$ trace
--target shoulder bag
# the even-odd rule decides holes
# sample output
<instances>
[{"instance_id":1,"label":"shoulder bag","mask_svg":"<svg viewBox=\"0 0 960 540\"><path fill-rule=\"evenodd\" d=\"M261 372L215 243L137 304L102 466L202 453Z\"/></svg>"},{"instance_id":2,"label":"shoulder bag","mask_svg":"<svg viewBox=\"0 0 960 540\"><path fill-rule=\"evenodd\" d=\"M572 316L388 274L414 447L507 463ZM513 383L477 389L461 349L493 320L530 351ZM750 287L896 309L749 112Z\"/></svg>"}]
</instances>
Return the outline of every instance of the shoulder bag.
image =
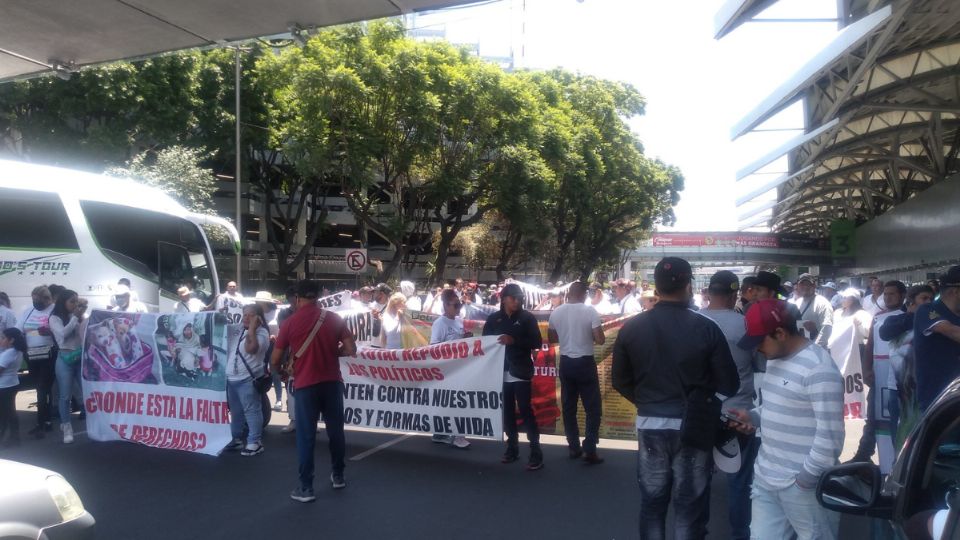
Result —
<instances>
[{"instance_id":1,"label":"shoulder bag","mask_svg":"<svg viewBox=\"0 0 960 540\"><path fill-rule=\"evenodd\" d=\"M241 334L240 339L237 346L236 353L243 363L249 373L253 379L253 385L255 390L260 394L265 394L272 387L272 378L268 370L268 364L264 361L264 374L259 377L255 376L252 371L244 356L240 351L240 346L243 341L244 334Z\"/></svg>"}]
</instances>

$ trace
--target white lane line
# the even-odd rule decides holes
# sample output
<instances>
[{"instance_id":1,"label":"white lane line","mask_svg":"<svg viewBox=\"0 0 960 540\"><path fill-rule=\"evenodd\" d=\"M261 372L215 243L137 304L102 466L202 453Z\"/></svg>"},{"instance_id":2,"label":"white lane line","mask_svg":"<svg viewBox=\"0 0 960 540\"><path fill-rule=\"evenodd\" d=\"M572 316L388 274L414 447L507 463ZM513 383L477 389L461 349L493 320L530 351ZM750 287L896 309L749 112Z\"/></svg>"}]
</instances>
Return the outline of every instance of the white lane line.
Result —
<instances>
[{"instance_id":1,"label":"white lane line","mask_svg":"<svg viewBox=\"0 0 960 540\"><path fill-rule=\"evenodd\" d=\"M407 433L405 434L359 454L350 458L350 461L359 461L389 447L415 435L414 433Z\"/></svg>"}]
</instances>

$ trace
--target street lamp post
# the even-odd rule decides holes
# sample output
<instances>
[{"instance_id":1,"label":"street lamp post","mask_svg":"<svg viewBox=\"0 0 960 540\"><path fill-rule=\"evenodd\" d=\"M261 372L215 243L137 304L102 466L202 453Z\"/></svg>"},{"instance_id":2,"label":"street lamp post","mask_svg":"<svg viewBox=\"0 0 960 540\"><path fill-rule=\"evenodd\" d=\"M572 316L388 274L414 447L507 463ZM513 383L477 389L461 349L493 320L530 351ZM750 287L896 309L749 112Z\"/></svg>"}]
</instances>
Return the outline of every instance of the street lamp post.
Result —
<instances>
[{"instance_id":1,"label":"street lamp post","mask_svg":"<svg viewBox=\"0 0 960 540\"><path fill-rule=\"evenodd\" d=\"M242 221L241 196L241 123L240 98L241 72L241 47L238 45L235 50L235 150L236 154L235 169L235 191L236 213L236 227L240 240L240 244L237 248L236 255L236 270L235 280L239 290L242 286L241 276L242 246L243 230Z\"/></svg>"}]
</instances>

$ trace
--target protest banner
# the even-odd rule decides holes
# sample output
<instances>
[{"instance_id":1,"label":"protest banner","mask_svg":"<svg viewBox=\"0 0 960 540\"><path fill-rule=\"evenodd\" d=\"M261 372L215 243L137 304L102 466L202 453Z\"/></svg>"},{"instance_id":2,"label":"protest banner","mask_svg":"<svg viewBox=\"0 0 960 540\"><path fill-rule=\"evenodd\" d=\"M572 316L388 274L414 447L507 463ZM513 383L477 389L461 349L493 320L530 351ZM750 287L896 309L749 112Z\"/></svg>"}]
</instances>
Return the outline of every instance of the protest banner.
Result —
<instances>
[{"instance_id":1,"label":"protest banner","mask_svg":"<svg viewBox=\"0 0 960 540\"><path fill-rule=\"evenodd\" d=\"M86 330L82 362L82 385L88 437L97 441L124 440L158 448L175 449L216 456L231 439L230 420L225 391L225 377L227 326L223 315L214 313L138 314L96 310L92 312Z\"/></svg>"},{"instance_id":2,"label":"protest banner","mask_svg":"<svg viewBox=\"0 0 960 540\"><path fill-rule=\"evenodd\" d=\"M501 392L502 387L504 346L492 337L470 338L420 347L393 350L368 347L359 347L356 357L341 357L341 370L344 381L344 411L345 425L395 431L446 434L492 439L500 439L502 431Z\"/></svg>"},{"instance_id":3,"label":"protest banner","mask_svg":"<svg viewBox=\"0 0 960 540\"><path fill-rule=\"evenodd\" d=\"M631 318L632 314L625 316L604 316L602 328L605 336L605 345L595 346L594 357L598 364L598 373L603 409L600 436L604 438L631 440L636 438L635 424L636 408L612 388L610 373L612 366L612 353L615 340L624 323ZM547 330L550 311L530 311L538 320L544 346L534 354L534 376L531 382L531 404L541 433L564 435L560 401L560 383L557 368L558 346L548 344ZM403 327L404 334L417 334L417 338L429 341L432 323L441 316L422 312L408 312L411 324ZM475 336L482 335L484 320L465 319L463 328ZM584 413L582 406L578 408L578 421L584 434Z\"/></svg>"}]
</instances>

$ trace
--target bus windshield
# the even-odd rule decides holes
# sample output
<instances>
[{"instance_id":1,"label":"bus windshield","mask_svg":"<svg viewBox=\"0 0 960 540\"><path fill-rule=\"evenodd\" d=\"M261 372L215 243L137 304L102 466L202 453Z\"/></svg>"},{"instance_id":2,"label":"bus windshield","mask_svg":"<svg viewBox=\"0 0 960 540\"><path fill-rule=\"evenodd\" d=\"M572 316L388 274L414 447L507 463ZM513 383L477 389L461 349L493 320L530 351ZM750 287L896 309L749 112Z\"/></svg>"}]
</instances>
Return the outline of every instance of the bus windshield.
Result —
<instances>
[{"instance_id":1,"label":"bus windshield","mask_svg":"<svg viewBox=\"0 0 960 540\"><path fill-rule=\"evenodd\" d=\"M92 235L103 253L115 263L129 271L159 285L160 290L175 295L178 288L185 285L193 289L201 300L208 301L214 290L210 259L200 228L188 220L167 214L113 204L93 201L81 201L80 205L87 219Z\"/></svg>"}]
</instances>

